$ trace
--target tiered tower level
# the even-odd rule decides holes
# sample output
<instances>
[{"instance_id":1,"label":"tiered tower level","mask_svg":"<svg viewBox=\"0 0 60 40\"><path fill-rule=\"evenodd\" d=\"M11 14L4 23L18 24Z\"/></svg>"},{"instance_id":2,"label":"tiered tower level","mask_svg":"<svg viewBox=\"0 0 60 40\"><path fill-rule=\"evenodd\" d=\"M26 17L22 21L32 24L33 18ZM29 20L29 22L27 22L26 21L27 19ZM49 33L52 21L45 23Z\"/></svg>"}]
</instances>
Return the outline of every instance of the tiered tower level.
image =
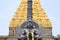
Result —
<instances>
[{"instance_id":1,"label":"tiered tower level","mask_svg":"<svg viewBox=\"0 0 60 40\"><path fill-rule=\"evenodd\" d=\"M52 26L52 25L49 19L48 18L47 14L45 12L40 3L40 0L31 0L33 1L32 4L32 14L33 18L32 18L36 23L37 21L38 25L40 25L44 27L48 27L51 28ZM27 7L28 3L27 1L29 0L22 0L20 4L13 17L11 21L10 22L9 27L17 27L17 24L19 26L20 25L27 20L27 12L28 8L27 10L28 6Z\"/></svg>"}]
</instances>

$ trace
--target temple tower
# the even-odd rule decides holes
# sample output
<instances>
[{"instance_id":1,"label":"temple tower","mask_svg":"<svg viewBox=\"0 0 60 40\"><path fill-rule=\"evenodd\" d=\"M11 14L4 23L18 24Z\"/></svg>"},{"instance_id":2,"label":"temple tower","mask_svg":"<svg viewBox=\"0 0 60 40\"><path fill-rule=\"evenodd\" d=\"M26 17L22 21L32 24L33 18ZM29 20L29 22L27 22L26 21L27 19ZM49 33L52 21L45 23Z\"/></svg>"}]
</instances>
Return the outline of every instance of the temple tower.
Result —
<instances>
[{"instance_id":1,"label":"temple tower","mask_svg":"<svg viewBox=\"0 0 60 40\"><path fill-rule=\"evenodd\" d=\"M27 21L27 18L28 20L31 20L32 19L33 21L36 22L39 26L43 27L43 34L42 35L43 35L42 40L55 40L52 38L52 24L51 21L48 18L47 14L45 13L44 9L42 7L40 2L40 0L32 0L32 2L31 3L32 3L32 5L30 3L29 6L31 6L31 8L30 9L32 9L30 10L30 14L29 15L30 17L28 17L28 14L29 12L28 11L29 10L28 8L28 0L22 0L21 3L17 9L14 15L13 15L12 20L10 21L10 24L9 24L9 36L7 40L18 40L16 36L16 29L17 27L20 27L21 24L23 24L26 21ZM31 0L29 0L30 2ZM33 13L31 14L31 12ZM31 19L30 18L31 17ZM29 19L28 18L29 18Z\"/></svg>"}]
</instances>

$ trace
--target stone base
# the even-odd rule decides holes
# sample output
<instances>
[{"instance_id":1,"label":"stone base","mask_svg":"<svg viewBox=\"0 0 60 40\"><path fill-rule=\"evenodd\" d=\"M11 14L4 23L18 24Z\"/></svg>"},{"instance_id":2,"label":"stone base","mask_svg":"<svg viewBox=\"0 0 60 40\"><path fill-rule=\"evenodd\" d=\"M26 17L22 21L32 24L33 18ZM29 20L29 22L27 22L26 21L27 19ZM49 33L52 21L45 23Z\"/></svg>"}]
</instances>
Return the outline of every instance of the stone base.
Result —
<instances>
[{"instance_id":1,"label":"stone base","mask_svg":"<svg viewBox=\"0 0 60 40\"><path fill-rule=\"evenodd\" d=\"M0 36L0 40L18 40L17 36L16 38L15 29L17 28L9 28L9 35L6 37L2 36L4 37ZM55 40L52 36L52 28L44 28L44 35L43 33L44 37L43 36L42 40Z\"/></svg>"},{"instance_id":2,"label":"stone base","mask_svg":"<svg viewBox=\"0 0 60 40\"><path fill-rule=\"evenodd\" d=\"M0 37L0 40L18 40L18 38L14 37ZM45 37L41 39L44 40L57 40L52 37ZM59 40L60 40L60 39L56 39Z\"/></svg>"}]
</instances>

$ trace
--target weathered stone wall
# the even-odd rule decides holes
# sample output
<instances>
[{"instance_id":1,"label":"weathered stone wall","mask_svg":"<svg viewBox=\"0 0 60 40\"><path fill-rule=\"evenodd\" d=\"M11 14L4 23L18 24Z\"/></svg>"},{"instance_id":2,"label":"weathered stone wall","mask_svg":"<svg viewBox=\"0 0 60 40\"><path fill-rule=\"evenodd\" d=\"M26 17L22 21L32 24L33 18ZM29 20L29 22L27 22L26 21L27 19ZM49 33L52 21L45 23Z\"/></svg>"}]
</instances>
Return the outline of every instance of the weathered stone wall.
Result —
<instances>
[{"instance_id":1,"label":"weathered stone wall","mask_svg":"<svg viewBox=\"0 0 60 40\"><path fill-rule=\"evenodd\" d=\"M48 36L52 36L52 28L44 28L44 37Z\"/></svg>"},{"instance_id":2,"label":"weathered stone wall","mask_svg":"<svg viewBox=\"0 0 60 40\"><path fill-rule=\"evenodd\" d=\"M17 28L9 28L9 35L7 36L0 36L0 40L18 40L16 36L16 30L15 29ZM53 38L52 33L52 28L44 28L44 35L43 33L44 37L43 36L42 40L55 40L57 39ZM59 38L58 40L60 40Z\"/></svg>"},{"instance_id":3,"label":"weathered stone wall","mask_svg":"<svg viewBox=\"0 0 60 40\"><path fill-rule=\"evenodd\" d=\"M42 39L45 40L54 40L53 36L52 35L52 28L44 28L44 35Z\"/></svg>"},{"instance_id":4,"label":"weathered stone wall","mask_svg":"<svg viewBox=\"0 0 60 40\"><path fill-rule=\"evenodd\" d=\"M44 28L44 35L43 33L44 37L43 36L42 40L54 40L54 38L52 36L52 28ZM16 28L12 27L14 28L9 28L9 36L8 40L17 40L16 33Z\"/></svg>"},{"instance_id":5,"label":"weathered stone wall","mask_svg":"<svg viewBox=\"0 0 60 40\"><path fill-rule=\"evenodd\" d=\"M0 40L7 40L7 36L0 36Z\"/></svg>"}]
</instances>

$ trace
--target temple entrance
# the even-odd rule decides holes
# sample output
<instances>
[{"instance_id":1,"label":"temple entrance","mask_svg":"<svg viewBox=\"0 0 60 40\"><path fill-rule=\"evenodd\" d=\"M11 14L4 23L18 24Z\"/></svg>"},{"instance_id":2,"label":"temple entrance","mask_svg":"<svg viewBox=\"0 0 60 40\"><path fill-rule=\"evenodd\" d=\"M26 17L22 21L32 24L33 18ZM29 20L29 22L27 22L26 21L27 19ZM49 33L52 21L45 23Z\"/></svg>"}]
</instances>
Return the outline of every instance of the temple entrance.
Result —
<instances>
[{"instance_id":1,"label":"temple entrance","mask_svg":"<svg viewBox=\"0 0 60 40\"><path fill-rule=\"evenodd\" d=\"M32 40L32 35L33 34L29 33L28 38L30 40Z\"/></svg>"},{"instance_id":2,"label":"temple entrance","mask_svg":"<svg viewBox=\"0 0 60 40\"><path fill-rule=\"evenodd\" d=\"M32 21L27 21L25 22L21 25L21 26L16 28L16 35L18 39L18 40L42 40L43 34L43 27L39 26L36 22ZM20 38L21 38L22 39L20 39Z\"/></svg>"}]
</instances>

